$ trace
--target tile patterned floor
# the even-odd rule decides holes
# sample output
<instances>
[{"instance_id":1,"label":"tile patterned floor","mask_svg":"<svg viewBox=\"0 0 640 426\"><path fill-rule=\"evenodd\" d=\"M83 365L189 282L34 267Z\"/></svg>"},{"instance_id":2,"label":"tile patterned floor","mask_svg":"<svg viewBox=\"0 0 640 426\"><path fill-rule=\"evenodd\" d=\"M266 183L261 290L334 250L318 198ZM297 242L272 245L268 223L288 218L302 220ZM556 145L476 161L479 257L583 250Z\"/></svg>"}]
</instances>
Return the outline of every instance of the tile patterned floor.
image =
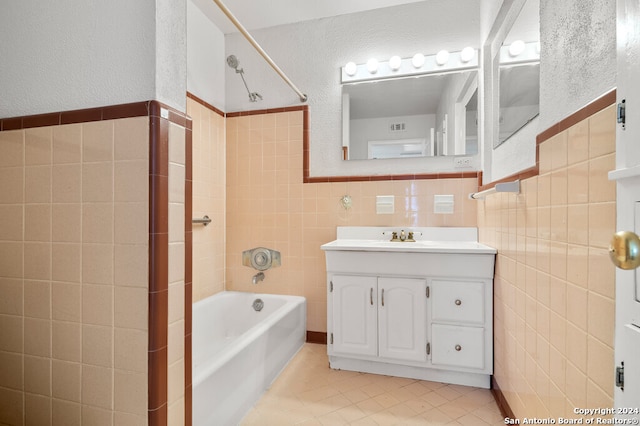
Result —
<instances>
[{"instance_id":1,"label":"tile patterned floor","mask_svg":"<svg viewBox=\"0 0 640 426\"><path fill-rule=\"evenodd\" d=\"M354 372L330 370L325 345L307 343L243 420L242 425L278 426L287 425L373 425L455 425L476 426L504 424L504 420L489 390L456 385Z\"/></svg>"}]
</instances>

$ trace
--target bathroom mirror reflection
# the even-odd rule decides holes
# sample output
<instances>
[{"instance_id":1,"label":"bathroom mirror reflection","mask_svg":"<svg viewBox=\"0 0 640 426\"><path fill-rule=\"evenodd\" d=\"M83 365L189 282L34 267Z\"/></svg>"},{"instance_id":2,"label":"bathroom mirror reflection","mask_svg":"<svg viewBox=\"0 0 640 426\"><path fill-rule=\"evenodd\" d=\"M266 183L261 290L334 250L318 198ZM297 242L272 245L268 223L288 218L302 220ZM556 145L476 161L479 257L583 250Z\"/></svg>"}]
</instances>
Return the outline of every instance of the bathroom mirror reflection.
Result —
<instances>
[{"instance_id":1,"label":"bathroom mirror reflection","mask_svg":"<svg viewBox=\"0 0 640 426\"><path fill-rule=\"evenodd\" d=\"M414 77L342 84L343 126L343 151L345 160L424 157L447 155L472 155L478 153L477 106L477 70L425 75Z\"/></svg>"},{"instance_id":2,"label":"bathroom mirror reflection","mask_svg":"<svg viewBox=\"0 0 640 426\"><path fill-rule=\"evenodd\" d=\"M539 62L512 65L501 65L499 76L500 111L499 122L499 137L498 146L504 142L532 120L539 115L539 68Z\"/></svg>"},{"instance_id":3,"label":"bathroom mirror reflection","mask_svg":"<svg viewBox=\"0 0 640 426\"><path fill-rule=\"evenodd\" d=\"M499 53L499 71L498 75L499 105L499 133L493 144L495 149L506 141L539 115L540 72L539 59L540 55L539 32L539 0L526 0L504 40Z\"/></svg>"}]
</instances>

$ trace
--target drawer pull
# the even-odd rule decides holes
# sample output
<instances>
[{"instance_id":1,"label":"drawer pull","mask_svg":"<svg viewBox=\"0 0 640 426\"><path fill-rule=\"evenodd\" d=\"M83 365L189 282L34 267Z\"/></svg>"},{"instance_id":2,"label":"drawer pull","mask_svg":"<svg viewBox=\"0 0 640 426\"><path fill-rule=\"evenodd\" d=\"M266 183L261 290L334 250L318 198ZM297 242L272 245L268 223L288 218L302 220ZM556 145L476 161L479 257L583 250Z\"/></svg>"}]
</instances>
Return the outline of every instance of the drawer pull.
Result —
<instances>
[{"instance_id":1,"label":"drawer pull","mask_svg":"<svg viewBox=\"0 0 640 426\"><path fill-rule=\"evenodd\" d=\"M374 306L373 305L373 288L371 288L370 291L370 305Z\"/></svg>"},{"instance_id":2,"label":"drawer pull","mask_svg":"<svg viewBox=\"0 0 640 426\"><path fill-rule=\"evenodd\" d=\"M455 305L460 306L462 302L461 301L460 299L456 299L455 301Z\"/></svg>"},{"instance_id":3,"label":"drawer pull","mask_svg":"<svg viewBox=\"0 0 640 426\"><path fill-rule=\"evenodd\" d=\"M381 292L381 304L384 308L385 303L384 305L384 287Z\"/></svg>"},{"instance_id":4,"label":"drawer pull","mask_svg":"<svg viewBox=\"0 0 640 426\"><path fill-rule=\"evenodd\" d=\"M462 349L460 345L456 345L455 348L456 351L461 351L461 349Z\"/></svg>"}]
</instances>

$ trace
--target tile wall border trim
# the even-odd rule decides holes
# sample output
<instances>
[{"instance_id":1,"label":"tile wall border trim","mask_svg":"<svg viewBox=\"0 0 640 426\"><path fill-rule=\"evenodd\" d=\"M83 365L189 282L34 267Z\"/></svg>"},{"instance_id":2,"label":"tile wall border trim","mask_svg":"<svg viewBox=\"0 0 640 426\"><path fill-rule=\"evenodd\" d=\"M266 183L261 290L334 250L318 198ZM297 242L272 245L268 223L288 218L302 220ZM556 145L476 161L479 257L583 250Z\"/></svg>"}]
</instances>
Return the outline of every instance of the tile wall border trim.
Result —
<instances>
[{"instance_id":1,"label":"tile wall border trim","mask_svg":"<svg viewBox=\"0 0 640 426\"><path fill-rule=\"evenodd\" d=\"M167 425L168 393L168 225L168 137L169 122L185 128L186 156L185 192L192 193L192 120L183 112L155 100L131 103L7 118L0 118L0 131L23 130L31 128L149 116L149 243L148 350L148 400L147 419L150 426ZM191 339L192 311L189 303L192 299L192 269L190 264L192 243L191 224L192 197L185 197L185 426L191 426L192 385L190 356L192 352Z\"/></svg>"},{"instance_id":2,"label":"tile wall border trim","mask_svg":"<svg viewBox=\"0 0 640 426\"><path fill-rule=\"evenodd\" d=\"M191 99L221 116L224 117L226 116L225 112L208 103L202 99L190 92L187 92L187 93L186 97Z\"/></svg>"},{"instance_id":3,"label":"tile wall border trim","mask_svg":"<svg viewBox=\"0 0 640 426\"><path fill-rule=\"evenodd\" d=\"M522 180L539 175L539 146L544 142L559 134L578 123L615 103L616 101L616 89L613 89L599 97L537 135L536 140L536 161L534 166L513 174L483 185L480 177L479 191L493 188L496 184L516 180Z\"/></svg>"},{"instance_id":4,"label":"tile wall border trim","mask_svg":"<svg viewBox=\"0 0 640 426\"><path fill-rule=\"evenodd\" d=\"M509 405L505 397L496 380L495 381L495 376L491 376L491 393L492 393L500 411L503 417L505 418L515 419L516 417Z\"/></svg>"},{"instance_id":5,"label":"tile wall border trim","mask_svg":"<svg viewBox=\"0 0 640 426\"><path fill-rule=\"evenodd\" d=\"M307 330L306 333L306 342L311 343L319 344L323 344L326 345L327 343L327 332L323 332L311 331Z\"/></svg>"}]
</instances>

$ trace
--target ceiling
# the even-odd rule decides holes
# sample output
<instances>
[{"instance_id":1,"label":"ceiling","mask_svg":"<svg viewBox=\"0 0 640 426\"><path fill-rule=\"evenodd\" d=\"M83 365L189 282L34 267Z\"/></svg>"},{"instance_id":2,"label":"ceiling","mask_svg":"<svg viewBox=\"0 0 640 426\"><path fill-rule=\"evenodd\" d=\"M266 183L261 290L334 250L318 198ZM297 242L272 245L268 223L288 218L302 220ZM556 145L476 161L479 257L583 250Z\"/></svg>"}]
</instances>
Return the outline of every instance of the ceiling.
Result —
<instances>
[{"instance_id":1,"label":"ceiling","mask_svg":"<svg viewBox=\"0 0 640 426\"><path fill-rule=\"evenodd\" d=\"M305 21L399 5L418 2L427 0L279 0L221 0L224 4L247 30L252 30ZM190 0L226 35L238 31L229 20L220 10L213 0Z\"/></svg>"}]
</instances>

